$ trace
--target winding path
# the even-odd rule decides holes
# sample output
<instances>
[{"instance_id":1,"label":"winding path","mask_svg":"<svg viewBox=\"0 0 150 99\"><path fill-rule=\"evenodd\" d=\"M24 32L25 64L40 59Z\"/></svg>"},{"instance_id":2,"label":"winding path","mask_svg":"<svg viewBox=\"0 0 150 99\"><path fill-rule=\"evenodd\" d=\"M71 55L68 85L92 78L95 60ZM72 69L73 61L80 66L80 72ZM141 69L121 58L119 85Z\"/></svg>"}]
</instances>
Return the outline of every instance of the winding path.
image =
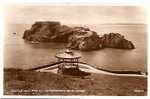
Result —
<instances>
[{"instance_id":1,"label":"winding path","mask_svg":"<svg viewBox=\"0 0 150 99\"><path fill-rule=\"evenodd\" d=\"M80 70L91 73L104 74L108 75L121 76L130 76L143 77L147 77L147 75L135 74L131 73L133 74L126 74L120 73L122 74L110 72L107 70L103 70L97 69L97 68L87 64L83 63L79 63L79 66ZM43 66L42 66L35 68L30 69L30 70L34 70L40 72L50 72L57 73L57 68L58 70L57 65L60 63L54 63L54 64Z\"/></svg>"},{"instance_id":2,"label":"winding path","mask_svg":"<svg viewBox=\"0 0 150 99\"><path fill-rule=\"evenodd\" d=\"M89 68L87 69L82 69L81 67L81 70L93 73L97 73L109 75L120 76L135 76L144 77L148 77L146 75L132 74L120 74L108 72L109 71L100 70L96 68L86 64L80 64L81 66Z\"/></svg>"}]
</instances>

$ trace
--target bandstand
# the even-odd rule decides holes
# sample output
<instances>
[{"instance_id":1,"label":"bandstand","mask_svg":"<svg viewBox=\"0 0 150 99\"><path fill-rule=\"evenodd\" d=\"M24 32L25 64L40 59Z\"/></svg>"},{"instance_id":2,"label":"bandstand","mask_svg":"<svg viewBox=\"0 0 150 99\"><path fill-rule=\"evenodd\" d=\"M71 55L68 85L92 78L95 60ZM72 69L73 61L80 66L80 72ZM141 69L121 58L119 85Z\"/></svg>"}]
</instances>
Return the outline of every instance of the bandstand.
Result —
<instances>
[{"instance_id":1,"label":"bandstand","mask_svg":"<svg viewBox=\"0 0 150 99\"><path fill-rule=\"evenodd\" d=\"M55 56L60 64L58 66L58 71L56 72L64 74L63 73L64 69L69 68L77 68L78 69L79 68L78 64L79 62L79 58L81 58L81 55L78 53L76 53L68 49L65 50L65 51L57 53L56 56Z\"/></svg>"}]
</instances>

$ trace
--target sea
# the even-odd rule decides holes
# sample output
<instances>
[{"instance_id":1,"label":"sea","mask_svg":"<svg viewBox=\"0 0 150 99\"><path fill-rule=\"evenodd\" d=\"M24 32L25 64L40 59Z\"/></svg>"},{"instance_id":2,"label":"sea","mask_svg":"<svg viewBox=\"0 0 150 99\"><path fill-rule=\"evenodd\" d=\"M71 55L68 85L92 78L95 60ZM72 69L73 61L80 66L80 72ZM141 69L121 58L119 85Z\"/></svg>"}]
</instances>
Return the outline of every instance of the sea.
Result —
<instances>
[{"instance_id":1,"label":"sea","mask_svg":"<svg viewBox=\"0 0 150 99\"><path fill-rule=\"evenodd\" d=\"M135 49L129 50L122 49L108 48L101 49L93 51L85 51L73 50L81 54L82 56L80 60L82 62L86 62L86 63L91 65L97 67L110 70L131 70L147 72L147 25L145 24L93 24L91 25L85 25L90 28L90 30L94 31L98 33L98 35L101 35L112 32L115 33L120 33L120 34L125 36L125 38L131 41L132 41L135 46ZM64 49L66 44L60 43L47 43L33 44L26 42L22 39L24 31L27 29L31 28L31 24L7 24L5 28L4 41L4 68L12 68L29 69L31 68L40 66L50 64L56 61L55 54L63 49Z\"/></svg>"}]
</instances>

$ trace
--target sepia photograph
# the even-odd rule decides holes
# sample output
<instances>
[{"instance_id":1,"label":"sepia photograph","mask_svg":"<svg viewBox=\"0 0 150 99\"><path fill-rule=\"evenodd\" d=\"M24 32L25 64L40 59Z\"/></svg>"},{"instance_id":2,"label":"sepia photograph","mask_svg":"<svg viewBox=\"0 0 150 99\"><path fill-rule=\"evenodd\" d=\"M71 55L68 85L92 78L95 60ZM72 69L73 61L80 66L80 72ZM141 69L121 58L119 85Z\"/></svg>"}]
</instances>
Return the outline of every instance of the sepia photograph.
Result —
<instances>
[{"instance_id":1,"label":"sepia photograph","mask_svg":"<svg viewBox=\"0 0 150 99\"><path fill-rule=\"evenodd\" d=\"M4 85L3 90L4 95L26 96L24 95L35 96L43 95L52 96L57 96L59 95L68 96L72 95L77 96L147 96L147 82L148 78L147 61L147 15L145 6L117 6L91 5L63 4L51 5L53 4L43 5L41 4L23 5L12 4L4 7L5 18L4 49L4 65L3 72L4 76L3 85Z\"/></svg>"}]
</instances>

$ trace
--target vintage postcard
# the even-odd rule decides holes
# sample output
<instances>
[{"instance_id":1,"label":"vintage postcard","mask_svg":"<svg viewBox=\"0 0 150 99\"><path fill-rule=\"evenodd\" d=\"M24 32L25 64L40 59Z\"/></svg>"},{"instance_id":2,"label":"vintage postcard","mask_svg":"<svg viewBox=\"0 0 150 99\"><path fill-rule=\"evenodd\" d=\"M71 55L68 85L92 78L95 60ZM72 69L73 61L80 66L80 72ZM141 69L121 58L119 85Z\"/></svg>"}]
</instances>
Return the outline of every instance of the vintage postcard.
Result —
<instances>
[{"instance_id":1,"label":"vintage postcard","mask_svg":"<svg viewBox=\"0 0 150 99\"><path fill-rule=\"evenodd\" d=\"M5 22L4 45L4 79L3 83L4 87L3 91L4 95L27 96L25 95L36 96L41 96L45 95L50 96L55 95L55 96L59 95L68 96L70 95L81 96L147 96L147 77L148 73L147 66L147 19L146 8L143 6L130 6L92 5L62 4L56 5L52 4L46 5L38 4L34 5L12 5L14 4L5 7Z\"/></svg>"}]
</instances>

